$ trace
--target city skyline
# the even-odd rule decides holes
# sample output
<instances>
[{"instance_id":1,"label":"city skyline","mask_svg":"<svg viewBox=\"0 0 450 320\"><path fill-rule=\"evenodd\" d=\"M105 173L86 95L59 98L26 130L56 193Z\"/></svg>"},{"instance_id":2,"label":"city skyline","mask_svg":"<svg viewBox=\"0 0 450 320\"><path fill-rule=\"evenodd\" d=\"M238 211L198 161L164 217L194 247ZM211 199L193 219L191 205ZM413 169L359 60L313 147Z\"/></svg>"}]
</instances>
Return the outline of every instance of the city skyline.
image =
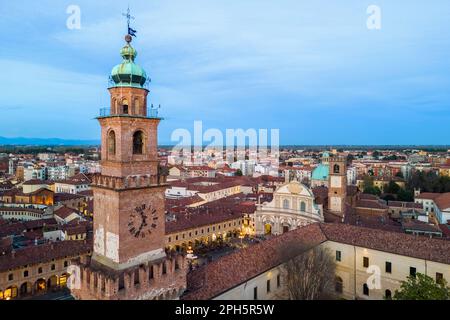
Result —
<instances>
[{"instance_id":1,"label":"city skyline","mask_svg":"<svg viewBox=\"0 0 450 320\"><path fill-rule=\"evenodd\" d=\"M382 13L382 30L368 30L366 9L371 3L352 1L343 6L337 2L312 4L283 1L282 6L271 3L199 2L144 3L133 0L130 4L136 18L132 25L139 33L133 44L138 52L137 63L144 67L152 80L150 87L150 102L162 106L161 115L168 120L161 122L159 144L171 144L170 135L177 127L192 130L194 120L203 120L205 129L250 128L280 129L280 145L447 145L450 134L449 81L447 76L450 65L446 57L450 44L446 36L448 14L443 8L450 5L442 0L439 5L411 4L403 0L394 4L378 0ZM52 138L92 140L98 137L99 129L95 119L100 108L108 105L107 81L111 66L120 62L119 52L126 32L126 22L121 14L127 10L120 4L78 2L81 12L81 30L69 30L66 26L68 3L55 4L48 1L37 6L19 1L4 5L0 13L3 45L0 55L0 66L8 76L2 78L3 100L0 109L11 120L1 124L0 136L11 137Z\"/></svg>"}]
</instances>

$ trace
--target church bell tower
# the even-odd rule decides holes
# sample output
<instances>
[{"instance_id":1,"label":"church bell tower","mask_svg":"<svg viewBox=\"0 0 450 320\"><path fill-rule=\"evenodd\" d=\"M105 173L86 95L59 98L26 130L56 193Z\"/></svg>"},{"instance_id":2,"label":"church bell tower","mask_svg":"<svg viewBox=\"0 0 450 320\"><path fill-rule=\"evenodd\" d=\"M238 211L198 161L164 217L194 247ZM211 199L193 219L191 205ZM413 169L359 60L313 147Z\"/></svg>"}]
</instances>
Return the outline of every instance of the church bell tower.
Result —
<instances>
[{"instance_id":1,"label":"church bell tower","mask_svg":"<svg viewBox=\"0 0 450 320\"><path fill-rule=\"evenodd\" d=\"M347 173L346 158L342 156L332 156L329 161L329 172L328 205L328 210L331 212L343 217L345 213L345 204L347 192Z\"/></svg>"},{"instance_id":2,"label":"church bell tower","mask_svg":"<svg viewBox=\"0 0 450 320\"><path fill-rule=\"evenodd\" d=\"M111 98L110 108L102 109L98 118L101 128L101 174L94 176L92 183L94 198L94 233L92 258L88 261L79 262L81 287L73 289L73 294L80 299L176 299L186 287L186 262L184 256L165 254L165 200L166 178L159 166L157 150L157 131L160 120L155 109L147 107L148 90L147 86L148 78L145 71L134 62L138 52L131 46L132 36L128 34L125 38L126 43L120 52L123 62L112 69L109 91Z\"/></svg>"}]
</instances>

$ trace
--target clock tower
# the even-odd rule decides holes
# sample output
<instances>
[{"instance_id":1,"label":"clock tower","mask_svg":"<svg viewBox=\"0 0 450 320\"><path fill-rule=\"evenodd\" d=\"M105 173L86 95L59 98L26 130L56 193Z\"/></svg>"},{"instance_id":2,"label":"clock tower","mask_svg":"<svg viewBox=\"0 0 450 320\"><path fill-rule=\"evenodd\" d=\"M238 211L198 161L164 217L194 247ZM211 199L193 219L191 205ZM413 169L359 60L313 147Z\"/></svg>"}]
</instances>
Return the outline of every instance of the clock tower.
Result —
<instances>
[{"instance_id":1,"label":"clock tower","mask_svg":"<svg viewBox=\"0 0 450 320\"><path fill-rule=\"evenodd\" d=\"M332 156L329 161L329 172L328 205L328 210L331 212L343 217L345 212L345 204L347 192L347 173L346 158L342 156Z\"/></svg>"},{"instance_id":2,"label":"clock tower","mask_svg":"<svg viewBox=\"0 0 450 320\"><path fill-rule=\"evenodd\" d=\"M119 51L124 61L112 69L109 91L111 98L110 107L101 110L98 118L101 128L101 173L93 177L92 187L94 195L94 220L93 251L91 260L78 263L80 286L73 288L72 292L78 299L176 299L186 287L186 271L187 263L182 255L167 255L165 249L165 201L166 177L159 166L157 150L157 131L160 120L155 109L146 107L149 92L147 88L148 78L145 71L134 62L138 52L131 46L132 36L127 34L125 46Z\"/></svg>"}]
</instances>

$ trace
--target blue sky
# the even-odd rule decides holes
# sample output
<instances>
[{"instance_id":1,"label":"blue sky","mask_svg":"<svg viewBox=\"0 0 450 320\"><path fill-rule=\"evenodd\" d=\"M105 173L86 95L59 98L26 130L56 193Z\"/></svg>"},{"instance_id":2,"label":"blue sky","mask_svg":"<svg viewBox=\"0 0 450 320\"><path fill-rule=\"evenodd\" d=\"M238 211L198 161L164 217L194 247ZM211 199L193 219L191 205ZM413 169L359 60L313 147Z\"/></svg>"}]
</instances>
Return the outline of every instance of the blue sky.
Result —
<instances>
[{"instance_id":1,"label":"blue sky","mask_svg":"<svg viewBox=\"0 0 450 320\"><path fill-rule=\"evenodd\" d=\"M193 120L202 120L204 128L280 129L280 139L282 144L450 144L450 2L446 0L423 1L341 0L291 1L239 0L159 0L133 1L129 0L139 37L132 42L138 52L137 62L144 67L152 79L150 96L153 103L162 105L162 115L167 119L160 124L159 143L169 143L173 129L184 128L193 131ZM18 1L0 2L0 65L1 111L0 136L78 139L98 139L100 130L95 118L99 108L109 105L107 79L112 67L121 61L119 53L127 26L122 14L129 2L107 1ZM382 30L368 30L366 8L373 3L382 9ZM73 3L81 8L81 30L68 30L66 9Z\"/></svg>"}]
</instances>

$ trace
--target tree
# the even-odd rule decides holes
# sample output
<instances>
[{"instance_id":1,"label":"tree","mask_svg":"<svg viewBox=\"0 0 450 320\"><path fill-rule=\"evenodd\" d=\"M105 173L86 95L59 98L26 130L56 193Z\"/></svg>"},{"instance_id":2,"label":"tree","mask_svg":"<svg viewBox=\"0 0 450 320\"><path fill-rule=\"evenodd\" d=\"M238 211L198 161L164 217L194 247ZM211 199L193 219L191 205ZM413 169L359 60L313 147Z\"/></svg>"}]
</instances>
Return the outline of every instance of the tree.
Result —
<instances>
[{"instance_id":1,"label":"tree","mask_svg":"<svg viewBox=\"0 0 450 320\"><path fill-rule=\"evenodd\" d=\"M368 187L364 188L363 193L377 195L377 196L381 195L382 192L379 187L375 186L370 186L372 187Z\"/></svg>"},{"instance_id":2,"label":"tree","mask_svg":"<svg viewBox=\"0 0 450 320\"><path fill-rule=\"evenodd\" d=\"M235 175L236 176L242 176L243 174L241 169L237 169Z\"/></svg>"},{"instance_id":3,"label":"tree","mask_svg":"<svg viewBox=\"0 0 450 320\"><path fill-rule=\"evenodd\" d=\"M384 190L386 192L384 193L398 194L401 188L400 187L395 181L390 181L389 183Z\"/></svg>"},{"instance_id":4,"label":"tree","mask_svg":"<svg viewBox=\"0 0 450 320\"><path fill-rule=\"evenodd\" d=\"M329 250L321 247L314 247L296 256L285 263L283 272L286 285L287 295L290 300L314 300L331 298L330 292L332 292L335 284L335 262Z\"/></svg>"},{"instance_id":5,"label":"tree","mask_svg":"<svg viewBox=\"0 0 450 320\"><path fill-rule=\"evenodd\" d=\"M450 299L450 289L444 279L437 284L431 277L417 272L416 277L412 276L408 276L407 281L402 281L401 285L400 290L396 290L393 299L396 300L446 300Z\"/></svg>"}]
</instances>

